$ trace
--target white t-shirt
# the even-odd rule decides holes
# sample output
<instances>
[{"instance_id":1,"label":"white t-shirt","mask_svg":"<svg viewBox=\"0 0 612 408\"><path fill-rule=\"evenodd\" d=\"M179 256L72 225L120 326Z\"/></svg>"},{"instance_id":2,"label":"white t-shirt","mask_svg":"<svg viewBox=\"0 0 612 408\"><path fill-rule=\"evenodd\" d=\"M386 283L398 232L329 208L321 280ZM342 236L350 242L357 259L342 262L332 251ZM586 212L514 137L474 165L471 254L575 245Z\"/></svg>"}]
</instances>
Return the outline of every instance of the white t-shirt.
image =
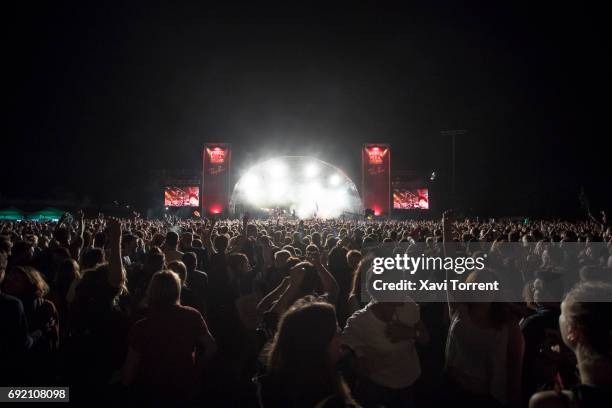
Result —
<instances>
[{"instance_id":1,"label":"white t-shirt","mask_svg":"<svg viewBox=\"0 0 612 408\"><path fill-rule=\"evenodd\" d=\"M359 357L369 353L377 356L378 363L369 374L369 379L375 383L389 388L398 389L410 386L417 380L421 373L419 358L415 347L414 340L409 340L392 343L386 335L387 322L379 320L371 310L372 301L366 307L355 312L347 321L342 337L342 343L349 347ZM395 315L396 320L405 325L414 326L420 319L419 305L410 301L396 308Z\"/></svg>"}]
</instances>

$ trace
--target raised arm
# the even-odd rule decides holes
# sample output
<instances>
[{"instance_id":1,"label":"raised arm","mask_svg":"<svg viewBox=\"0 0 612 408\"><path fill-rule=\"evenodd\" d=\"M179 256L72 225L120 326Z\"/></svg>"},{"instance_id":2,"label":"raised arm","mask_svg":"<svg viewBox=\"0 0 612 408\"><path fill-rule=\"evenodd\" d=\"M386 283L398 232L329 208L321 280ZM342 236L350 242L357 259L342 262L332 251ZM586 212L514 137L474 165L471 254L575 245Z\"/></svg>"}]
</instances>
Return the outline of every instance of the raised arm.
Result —
<instances>
[{"instance_id":1,"label":"raised arm","mask_svg":"<svg viewBox=\"0 0 612 408\"><path fill-rule=\"evenodd\" d=\"M318 257L314 256L311 260L317 269L323 288L324 292L330 296L330 302L335 304L337 300L339 292L339 286L337 282L333 276L328 270L325 265L327 260L327 255L325 251Z\"/></svg>"},{"instance_id":2,"label":"raised arm","mask_svg":"<svg viewBox=\"0 0 612 408\"><path fill-rule=\"evenodd\" d=\"M210 256L217 253L214 247L212 240L212 234L216 223L216 219L212 218L210 226L207 230L204 226L203 231L201 237L203 245L205 246L209 255Z\"/></svg>"},{"instance_id":3,"label":"raised arm","mask_svg":"<svg viewBox=\"0 0 612 408\"><path fill-rule=\"evenodd\" d=\"M68 212L64 212L56 225L54 229L54 236L64 223L67 216Z\"/></svg>"},{"instance_id":4,"label":"raised arm","mask_svg":"<svg viewBox=\"0 0 612 408\"><path fill-rule=\"evenodd\" d=\"M249 218L249 214L247 213L244 214L242 221L242 236L246 238L247 236L247 229Z\"/></svg>"},{"instance_id":5,"label":"raised arm","mask_svg":"<svg viewBox=\"0 0 612 408\"><path fill-rule=\"evenodd\" d=\"M280 317L294 302L299 294L299 289L303 281L305 273L302 267L296 266L290 270L290 274L289 283L283 291L278 300L271 308L269 311L276 313Z\"/></svg>"},{"instance_id":6,"label":"raised arm","mask_svg":"<svg viewBox=\"0 0 612 408\"><path fill-rule=\"evenodd\" d=\"M83 238L84 228L84 214L82 210L79 210L76 215L77 221L77 232L78 236L82 239Z\"/></svg>"},{"instance_id":7,"label":"raised arm","mask_svg":"<svg viewBox=\"0 0 612 408\"><path fill-rule=\"evenodd\" d=\"M257 306L257 314L260 316L268 310L269 310L274 301L276 301L288 287L290 283L289 277L285 277L278 286L269 293L261 300Z\"/></svg>"},{"instance_id":8,"label":"raised arm","mask_svg":"<svg viewBox=\"0 0 612 408\"><path fill-rule=\"evenodd\" d=\"M588 216L594 223L599 225L602 232L605 230L607 222L607 216L604 210L603 209L600 213L602 217L601 221L596 218L589 210L588 215Z\"/></svg>"},{"instance_id":9,"label":"raised arm","mask_svg":"<svg viewBox=\"0 0 612 408\"><path fill-rule=\"evenodd\" d=\"M449 242L452 242L452 231L451 210L443 211L442 220L443 248L444 257L448 257L449 248L447 247ZM445 279L447 283L447 288L446 292L449 316L451 319L456 310L457 305L456 304L451 293L450 289L448 289L448 285L449 279L448 274L448 270L445 270Z\"/></svg>"},{"instance_id":10,"label":"raised arm","mask_svg":"<svg viewBox=\"0 0 612 408\"><path fill-rule=\"evenodd\" d=\"M125 273L123 267L121 251L121 239L122 229L121 222L115 218L109 218L107 224L109 235L110 246L109 269L109 282L112 287L120 287L124 285L125 281Z\"/></svg>"},{"instance_id":11,"label":"raised arm","mask_svg":"<svg viewBox=\"0 0 612 408\"><path fill-rule=\"evenodd\" d=\"M83 211L79 210L76 215L77 223L77 235L70 243L70 251L73 258L78 261L80 259L80 255L82 251L84 243L83 237L84 231L84 216Z\"/></svg>"}]
</instances>

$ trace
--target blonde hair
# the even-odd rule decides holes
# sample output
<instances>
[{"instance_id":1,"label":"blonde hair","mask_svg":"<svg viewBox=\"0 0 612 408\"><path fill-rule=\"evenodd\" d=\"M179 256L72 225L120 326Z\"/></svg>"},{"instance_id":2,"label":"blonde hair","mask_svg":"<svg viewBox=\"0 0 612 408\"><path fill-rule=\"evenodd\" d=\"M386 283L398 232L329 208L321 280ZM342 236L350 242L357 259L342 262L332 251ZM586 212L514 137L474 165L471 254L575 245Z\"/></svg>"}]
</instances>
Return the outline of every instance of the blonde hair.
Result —
<instances>
[{"instance_id":1,"label":"blonde hair","mask_svg":"<svg viewBox=\"0 0 612 408\"><path fill-rule=\"evenodd\" d=\"M156 272L152 277L147 292L147 302L149 306L159 306L180 304L181 282L179 275L169 269Z\"/></svg>"},{"instance_id":2,"label":"blonde hair","mask_svg":"<svg viewBox=\"0 0 612 408\"><path fill-rule=\"evenodd\" d=\"M612 358L612 321L609 316L612 312L612 303L609 302L612 298L612 285L602 282L582 282L577 284L566 296L564 300L568 311L567 319L583 333L582 342L578 345L591 360L601 356Z\"/></svg>"}]
</instances>

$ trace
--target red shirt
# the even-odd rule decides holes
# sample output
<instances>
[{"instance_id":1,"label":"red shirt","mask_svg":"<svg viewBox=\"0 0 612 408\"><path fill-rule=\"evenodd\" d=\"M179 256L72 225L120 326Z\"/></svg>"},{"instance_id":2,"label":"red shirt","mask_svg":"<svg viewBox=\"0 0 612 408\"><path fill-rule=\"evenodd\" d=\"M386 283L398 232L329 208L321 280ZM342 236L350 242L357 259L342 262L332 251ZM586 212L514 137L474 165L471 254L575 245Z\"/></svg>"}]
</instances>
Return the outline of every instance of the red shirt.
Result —
<instances>
[{"instance_id":1,"label":"red shirt","mask_svg":"<svg viewBox=\"0 0 612 408\"><path fill-rule=\"evenodd\" d=\"M146 386L152 391L161 394L168 394L189 392L196 383L197 379L197 372L195 364L195 350L198 338L206 334L208 330L205 322L200 312L190 307L177 305L152 308L146 317L136 322L130 331L129 340L130 347L140 354L140 362L137 383Z\"/></svg>"}]
</instances>

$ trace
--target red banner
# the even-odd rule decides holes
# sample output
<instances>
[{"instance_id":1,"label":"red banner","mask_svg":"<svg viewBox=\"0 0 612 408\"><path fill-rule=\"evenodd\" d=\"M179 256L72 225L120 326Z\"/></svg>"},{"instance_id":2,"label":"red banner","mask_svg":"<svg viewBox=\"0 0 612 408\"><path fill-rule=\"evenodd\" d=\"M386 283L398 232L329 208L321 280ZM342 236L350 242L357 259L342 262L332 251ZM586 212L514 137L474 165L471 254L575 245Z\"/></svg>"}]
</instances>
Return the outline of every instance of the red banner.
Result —
<instances>
[{"instance_id":1,"label":"red banner","mask_svg":"<svg viewBox=\"0 0 612 408\"><path fill-rule=\"evenodd\" d=\"M224 143L210 143L205 145L203 152L203 167L202 194L201 198L203 213L207 215L216 214L220 214L227 210L229 205L230 185L231 145Z\"/></svg>"},{"instance_id":2,"label":"red banner","mask_svg":"<svg viewBox=\"0 0 612 408\"><path fill-rule=\"evenodd\" d=\"M385 216L390 215L391 210L390 165L390 145L386 144L364 144L362 151L362 188L363 204L365 209L373 209L375 216Z\"/></svg>"}]
</instances>

